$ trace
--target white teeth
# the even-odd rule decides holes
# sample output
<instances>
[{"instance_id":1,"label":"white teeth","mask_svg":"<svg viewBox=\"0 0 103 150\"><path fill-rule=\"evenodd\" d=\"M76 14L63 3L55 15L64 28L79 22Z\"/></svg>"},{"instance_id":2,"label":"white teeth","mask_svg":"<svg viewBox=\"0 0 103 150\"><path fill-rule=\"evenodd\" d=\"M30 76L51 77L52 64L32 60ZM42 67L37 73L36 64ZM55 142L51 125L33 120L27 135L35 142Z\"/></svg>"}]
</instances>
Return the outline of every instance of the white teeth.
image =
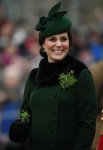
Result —
<instances>
[{"instance_id":1,"label":"white teeth","mask_svg":"<svg viewBox=\"0 0 103 150\"><path fill-rule=\"evenodd\" d=\"M64 50L52 50L55 52L62 52Z\"/></svg>"}]
</instances>

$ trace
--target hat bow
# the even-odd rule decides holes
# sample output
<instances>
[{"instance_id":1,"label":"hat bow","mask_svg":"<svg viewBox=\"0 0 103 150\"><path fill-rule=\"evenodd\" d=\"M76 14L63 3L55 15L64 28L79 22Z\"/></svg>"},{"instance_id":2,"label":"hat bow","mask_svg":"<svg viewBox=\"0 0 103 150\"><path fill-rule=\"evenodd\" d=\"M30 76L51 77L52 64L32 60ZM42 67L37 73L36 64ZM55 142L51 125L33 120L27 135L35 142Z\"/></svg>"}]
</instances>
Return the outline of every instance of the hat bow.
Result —
<instances>
[{"instance_id":1,"label":"hat bow","mask_svg":"<svg viewBox=\"0 0 103 150\"><path fill-rule=\"evenodd\" d=\"M61 2L60 2L54 6L53 7L49 12L47 17L42 17L40 18L38 23L37 24L35 29L38 31L42 30L46 28L48 23L51 21L56 20L58 20L62 17L68 12L66 11L64 11L58 12L59 8L60 10Z\"/></svg>"}]
</instances>

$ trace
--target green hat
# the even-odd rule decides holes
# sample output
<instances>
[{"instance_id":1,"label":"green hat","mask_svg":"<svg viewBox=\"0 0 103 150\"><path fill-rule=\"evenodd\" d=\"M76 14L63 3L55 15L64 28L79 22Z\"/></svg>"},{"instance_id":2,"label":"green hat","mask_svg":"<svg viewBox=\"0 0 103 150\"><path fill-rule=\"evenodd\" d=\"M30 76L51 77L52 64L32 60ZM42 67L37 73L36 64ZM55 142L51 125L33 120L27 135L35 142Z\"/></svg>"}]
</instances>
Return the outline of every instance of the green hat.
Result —
<instances>
[{"instance_id":1,"label":"green hat","mask_svg":"<svg viewBox=\"0 0 103 150\"><path fill-rule=\"evenodd\" d=\"M69 31L72 25L72 24L68 17L64 16L67 12L68 11L64 11L58 12L59 8L60 10L61 2L60 2L58 3L54 6L52 8L49 12L47 17L41 17L35 28L38 31L40 31L40 37L47 37L49 36L58 34Z\"/></svg>"}]
</instances>

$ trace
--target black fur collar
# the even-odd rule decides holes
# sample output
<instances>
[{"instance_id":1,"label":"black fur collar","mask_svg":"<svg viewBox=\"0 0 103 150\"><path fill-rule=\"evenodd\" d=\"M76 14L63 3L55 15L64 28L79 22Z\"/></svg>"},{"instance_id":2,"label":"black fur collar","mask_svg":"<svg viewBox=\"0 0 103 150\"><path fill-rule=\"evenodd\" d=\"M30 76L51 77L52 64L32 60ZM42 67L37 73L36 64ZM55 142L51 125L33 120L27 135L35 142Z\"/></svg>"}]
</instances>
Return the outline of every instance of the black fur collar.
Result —
<instances>
[{"instance_id":1,"label":"black fur collar","mask_svg":"<svg viewBox=\"0 0 103 150\"><path fill-rule=\"evenodd\" d=\"M65 59L59 62L53 63L48 63L48 62L46 58L42 59L39 65L39 68L37 69L33 69L30 74L31 77L33 81L36 84L40 86L51 86L57 84L58 84L58 78L59 74L64 73L62 72L66 73L72 71L70 70L74 70L74 75L78 78L79 75L82 70L87 68L84 64L70 55L69 55L65 57Z\"/></svg>"}]
</instances>

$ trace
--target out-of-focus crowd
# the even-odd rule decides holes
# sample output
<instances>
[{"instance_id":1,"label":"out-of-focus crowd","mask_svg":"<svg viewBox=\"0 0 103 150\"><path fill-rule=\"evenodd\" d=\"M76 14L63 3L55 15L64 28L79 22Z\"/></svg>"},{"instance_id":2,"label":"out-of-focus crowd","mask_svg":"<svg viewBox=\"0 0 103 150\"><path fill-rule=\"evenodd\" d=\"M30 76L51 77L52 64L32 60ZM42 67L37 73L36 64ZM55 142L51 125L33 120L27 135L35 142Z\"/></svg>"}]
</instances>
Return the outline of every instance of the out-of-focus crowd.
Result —
<instances>
[{"instance_id":1,"label":"out-of-focus crowd","mask_svg":"<svg viewBox=\"0 0 103 150\"><path fill-rule=\"evenodd\" d=\"M22 102L24 87L26 79L31 69L34 68L38 67L39 62L41 58L39 51L38 37L38 33L35 32L34 28L27 26L23 21L15 22L12 20L7 19L7 17L5 17L3 8L0 5L0 150L21 150L25 149L26 150L26 143L20 144L16 144L10 141L8 135L10 125L14 120L18 118L19 114L19 109ZM97 94L98 108L98 112L100 111L103 106L103 17L98 17L98 21L97 30L93 30L86 25L84 26L85 25L74 26L72 30L73 41L73 45L71 48L71 54L86 64L90 69L93 74L93 76L96 86Z\"/></svg>"},{"instance_id":2,"label":"out-of-focus crowd","mask_svg":"<svg viewBox=\"0 0 103 150\"><path fill-rule=\"evenodd\" d=\"M34 28L29 29L22 21L16 22L12 20L7 19L4 15L4 7L3 9L1 5L0 7L0 150L13 150L20 149L21 145L10 142L9 139L8 134L10 125L19 115L19 110L22 100L23 93L25 81L31 69L37 67L41 57L39 54L39 48L37 40L37 35L35 32Z\"/></svg>"}]
</instances>

